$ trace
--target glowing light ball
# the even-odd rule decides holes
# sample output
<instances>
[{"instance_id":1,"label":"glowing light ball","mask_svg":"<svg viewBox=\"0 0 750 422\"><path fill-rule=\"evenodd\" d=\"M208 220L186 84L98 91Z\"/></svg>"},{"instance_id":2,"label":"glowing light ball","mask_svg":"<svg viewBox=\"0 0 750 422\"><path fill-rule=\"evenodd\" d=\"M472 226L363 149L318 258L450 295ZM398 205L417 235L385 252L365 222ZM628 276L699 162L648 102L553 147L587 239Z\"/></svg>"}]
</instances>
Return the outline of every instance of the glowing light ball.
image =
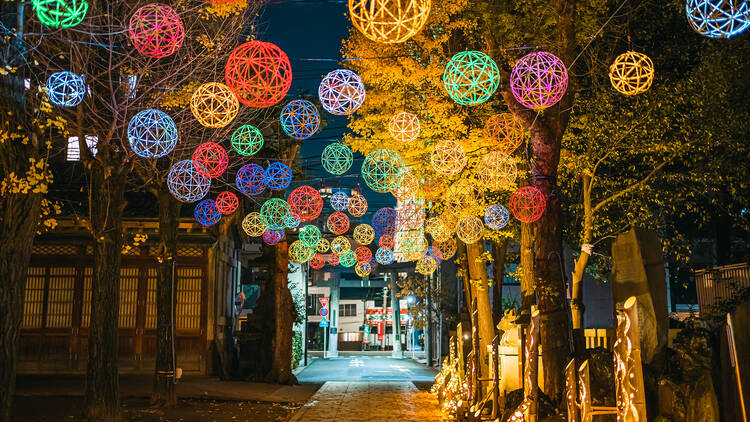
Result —
<instances>
[{"instance_id":1,"label":"glowing light ball","mask_svg":"<svg viewBox=\"0 0 750 422\"><path fill-rule=\"evenodd\" d=\"M429 275L433 273L437 268L437 263L435 259L428 255L421 258L417 263L416 267L416 271L423 275Z\"/></svg>"},{"instance_id":2,"label":"glowing light ball","mask_svg":"<svg viewBox=\"0 0 750 422\"><path fill-rule=\"evenodd\" d=\"M196 166L196 170L207 177L214 178L219 177L226 169L228 165L228 155L222 146L213 142L206 142L198 146L194 151L192 155L192 160Z\"/></svg>"},{"instance_id":3,"label":"glowing light ball","mask_svg":"<svg viewBox=\"0 0 750 422\"><path fill-rule=\"evenodd\" d=\"M326 239L321 237L321 238L317 245L316 246L316 250L320 253L325 253L329 251L330 249L330 242Z\"/></svg>"},{"instance_id":4,"label":"glowing light ball","mask_svg":"<svg viewBox=\"0 0 750 422\"><path fill-rule=\"evenodd\" d=\"M339 211L336 211L329 216L327 220L327 226L330 232L336 234L342 234L346 232L349 228L349 218L343 213Z\"/></svg>"},{"instance_id":5,"label":"glowing light ball","mask_svg":"<svg viewBox=\"0 0 750 422\"><path fill-rule=\"evenodd\" d=\"M359 263L365 262L369 262L372 257L372 253L370 249L368 247L364 246L359 246L354 250L355 254L356 260Z\"/></svg>"},{"instance_id":6,"label":"glowing light ball","mask_svg":"<svg viewBox=\"0 0 750 422\"><path fill-rule=\"evenodd\" d=\"M139 112L131 118L128 125L127 134L130 146L134 153L140 157L149 158L157 158L162 157L170 153L174 148L178 141L178 132L174 121L169 115L159 110L147 109Z\"/></svg>"},{"instance_id":7,"label":"glowing light ball","mask_svg":"<svg viewBox=\"0 0 750 422\"><path fill-rule=\"evenodd\" d=\"M334 192L330 198L330 203L332 208L337 211L344 211L347 209L349 198L345 193L341 192Z\"/></svg>"},{"instance_id":8,"label":"glowing light ball","mask_svg":"<svg viewBox=\"0 0 750 422\"><path fill-rule=\"evenodd\" d=\"M266 229L263 234L262 238L267 244L272 245L279 243L280 241L284 239L285 234L284 230L280 230Z\"/></svg>"},{"instance_id":9,"label":"glowing light ball","mask_svg":"<svg viewBox=\"0 0 750 422\"><path fill-rule=\"evenodd\" d=\"M248 236L255 237L263 235L267 228L263 222L260 213L256 212L251 212L246 215L242 221L241 226L243 230Z\"/></svg>"},{"instance_id":10,"label":"glowing light ball","mask_svg":"<svg viewBox=\"0 0 750 422\"><path fill-rule=\"evenodd\" d=\"M239 154L243 156L251 156L260 151L264 143L264 139L262 134L259 129L250 125L243 125L236 129L231 138L231 144L234 150Z\"/></svg>"},{"instance_id":11,"label":"glowing light ball","mask_svg":"<svg viewBox=\"0 0 750 422\"><path fill-rule=\"evenodd\" d=\"M609 74L610 81L615 89L622 94L630 96L642 93L648 90L653 82L654 74L654 66L652 60L647 56L639 52L628 51L618 56L610 67Z\"/></svg>"},{"instance_id":12,"label":"glowing light ball","mask_svg":"<svg viewBox=\"0 0 750 422\"><path fill-rule=\"evenodd\" d=\"M263 203L260 213L263 224L270 229L277 230L285 229L285 220L289 213L289 209L286 202L279 198L272 198Z\"/></svg>"},{"instance_id":13,"label":"glowing light ball","mask_svg":"<svg viewBox=\"0 0 750 422\"><path fill-rule=\"evenodd\" d=\"M370 225L366 224L360 224L355 227L353 233L353 237L355 241L361 245L369 245L374 240L375 234L374 230Z\"/></svg>"},{"instance_id":14,"label":"glowing light ball","mask_svg":"<svg viewBox=\"0 0 750 422\"><path fill-rule=\"evenodd\" d=\"M526 186L517 190L511 195L509 205L511 211L515 218L524 223L530 223L539 219L542 215L546 206L546 199L543 193L537 188L530 186Z\"/></svg>"},{"instance_id":15,"label":"glowing light ball","mask_svg":"<svg viewBox=\"0 0 750 422\"><path fill-rule=\"evenodd\" d=\"M425 177L424 181L421 187L421 193L426 201L436 201L440 199L448 186L447 181L442 175L433 173Z\"/></svg>"},{"instance_id":16,"label":"glowing light ball","mask_svg":"<svg viewBox=\"0 0 750 422\"><path fill-rule=\"evenodd\" d=\"M445 210L443 216L447 217L450 216L456 218L467 215L476 214L484 212L485 206L485 195L482 187L472 179L460 179L452 185L448 189L443 196L444 198L443 202Z\"/></svg>"},{"instance_id":17,"label":"glowing light ball","mask_svg":"<svg viewBox=\"0 0 750 422\"><path fill-rule=\"evenodd\" d=\"M345 267L353 267L356 263L356 257L354 251L350 250L348 250L339 255L339 260L341 265Z\"/></svg>"},{"instance_id":18,"label":"glowing light ball","mask_svg":"<svg viewBox=\"0 0 750 422\"><path fill-rule=\"evenodd\" d=\"M284 222L284 226L287 228L293 229L299 227L299 226L301 222L298 216L294 212L290 211L290 212L285 218Z\"/></svg>"},{"instance_id":19,"label":"glowing light ball","mask_svg":"<svg viewBox=\"0 0 750 422\"><path fill-rule=\"evenodd\" d=\"M444 241L450 238L453 233L453 229L446 224L442 218L438 217L430 217L425 223L425 232L430 234L435 241Z\"/></svg>"},{"instance_id":20,"label":"glowing light ball","mask_svg":"<svg viewBox=\"0 0 750 422\"><path fill-rule=\"evenodd\" d=\"M459 239L468 245L476 242L482 238L484 231L484 226L482 220L475 216L466 216L459 219L456 228L456 233Z\"/></svg>"},{"instance_id":21,"label":"glowing light ball","mask_svg":"<svg viewBox=\"0 0 750 422\"><path fill-rule=\"evenodd\" d=\"M360 77L353 71L346 69L338 69L330 72L324 77L319 86L318 92L319 98L324 109L330 113L336 115L350 115L360 108L365 99L365 88Z\"/></svg>"},{"instance_id":22,"label":"glowing light ball","mask_svg":"<svg viewBox=\"0 0 750 422\"><path fill-rule=\"evenodd\" d=\"M184 160L176 163L171 167L167 177L167 185L170 192L175 198L183 202L189 203L197 201L205 197L209 191L211 186L211 179L206 177L195 169L195 164L190 160Z\"/></svg>"},{"instance_id":23,"label":"glowing light ball","mask_svg":"<svg viewBox=\"0 0 750 422\"><path fill-rule=\"evenodd\" d=\"M151 3L138 8L130 18L128 34L131 42L140 53L151 58L160 58L167 57L175 53L182 46L185 36L184 25L179 15L172 7L158 3Z\"/></svg>"},{"instance_id":24,"label":"glowing light ball","mask_svg":"<svg viewBox=\"0 0 750 422\"><path fill-rule=\"evenodd\" d=\"M229 215L235 212L239 205L239 201L237 197L234 193L227 191L222 191L217 197L216 202L216 206L220 213L224 215Z\"/></svg>"},{"instance_id":25,"label":"glowing light ball","mask_svg":"<svg viewBox=\"0 0 750 422\"><path fill-rule=\"evenodd\" d=\"M515 182L517 174L516 164L512 157L500 151L491 151L483 156L479 162L476 170L480 183L490 190L496 191L510 188Z\"/></svg>"},{"instance_id":26,"label":"glowing light ball","mask_svg":"<svg viewBox=\"0 0 750 422\"><path fill-rule=\"evenodd\" d=\"M390 134L395 140L406 143L413 141L418 137L421 129L419 119L415 114L403 111L397 113L389 120L388 129Z\"/></svg>"},{"instance_id":27,"label":"glowing light ball","mask_svg":"<svg viewBox=\"0 0 750 422\"><path fill-rule=\"evenodd\" d=\"M427 240L420 232L415 230L416 231L410 231L406 233L400 238L398 243L399 247L399 251L405 259L412 261L417 260L424 256L427 250L428 246Z\"/></svg>"},{"instance_id":28,"label":"glowing light ball","mask_svg":"<svg viewBox=\"0 0 750 422\"><path fill-rule=\"evenodd\" d=\"M401 43L418 33L427 21L431 5L431 0L349 0L348 7L353 25L369 39L376 42L387 43Z\"/></svg>"},{"instance_id":29,"label":"glowing light ball","mask_svg":"<svg viewBox=\"0 0 750 422\"><path fill-rule=\"evenodd\" d=\"M372 219L372 226L375 232L378 236L391 235L395 234L396 228L397 213L395 209L388 207L383 207L374 213Z\"/></svg>"},{"instance_id":30,"label":"glowing light ball","mask_svg":"<svg viewBox=\"0 0 750 422\"><path fill-rule=\"evenodd\" d=\"M304 185L296 188L290 193L287 199L287 202L291 210L296 213L301 221L305 222L312 221L320 215L323 207L323 201L319 192L315 189L309 186Z\"/></svg>"},{"instance_id":31,"label":"glowing light ball","mask_svg":"<svg viewBox=\"0 0 750 422\"><path fill-rule=\"evenodd\" d=\"M194 216L197 221L204 226L210 226L216 224L220 220L222 215L216 206L216 202L210 199L205 199L198 203L195 208L194 212Z\"/></svg>"},{"instance_id":32,"label":"glowing light ball","mask_svg":"<svg viewBox=\"0 0 750 422\"><path fill-rule=\"evenodd\" d=\"M293 100L283 107L280 116L280 120L283 131L289 136L298 140L304 140L310 138L319 129L320 123L320 115L314 104L306 100Z\"/></svg>"},{"instance_id":33,"label":"glowing light ball","mask_svg":"<svg viewBox=\"0 0 750 422\"><path fill-rule=\"evenodd\" d=\"M227 126L236 116L239 110L239 103L236 97L226 85L214 82L210 82L202 85L192 94L190 105L191 111L201 125L211 128L221 128Z\"/></svg>"},{"instance_id":34,"label":"glowing light ball","mask_svg":"<svg viewBox=\"0 0 750 422\"><path fill-rule=\"evenodd\" d=\"M517 149L523 141L525 136L525 129L522 122L511 113L501 113L490 117L486 122L483 131L484 138L491 143L490 148L507 154L510 154Z\"/></svg>"},{"instance_id":35,"label":"glowing light ball","mask_svg":"<svg viewBox=\"0 0 750 422\"><path fill-rule=\"evenodd\" d=\"M567 89L568 78L566 66L560 59L551 53L543 52L533 52L519 59L513 67L510 78L510 84L512 92L516 100L525 107L533 109L543 109L552 106L561 100Z\"/></svg>"},{"instance_id":36,"label":"glowing light ball","mask_svg":"<svg viewBox=\"0 0 750 422\"><path fill-rule=\"evenodd\" d=\"M348 201L347 208L348 212L354 217L360 217L366 213L368 206L367 200L361 194L354 192Z\"/></svg>"},{"instance_id":37,"label":"glowing light ball","mask_svg":"<svg viewBox=\"0 0 750 422\"><path fill-rule=\"evenodd\" d=\"M326 171L337 176L343 174L351 168L353 161L353 155L351 150L347 145L336 142L330 144L324 148L321 157L321 161L323 166Z\"/></svg>"},{"instance_id":38,"label":"glowing light ball","mask_svg":"<svg viewBox=\"0 0 750 422\"><path fill-rule=\"evenodd\" d=\"M378 240L378 244L379 248L384 249L393 249L394 245L394 240L392 235L382 235Z\"/></svg>"},{"instance_id":39,"label":"glowing light ball","mask_svg":"<svg viewBox=\"0 0 750 422\"><path fill-rule=\"evenodd\" d=\"M445 140L438 143L435 147L434 151L431 155L430 160L432 166L435 171L444 175L451 176L460 172L467 165L467 158L463 146L455 141Z\"/></svg>"},{"instance_id":40,"label":"glowing light ball","mask_svg":"<svg viewBox=\"0 0 750 422\"><path fill-rule=\"evenodd\" d=\"M437 241L433 242L432 247L433 254L440 260L446 260L452 258L455 254L457 250L457 242L455 238L451 237L444 241Z\"/></svg>"},{"instance_id":41,"label":"glowing light ball","mask_svg":"<svg viewBox=\"0 0 750 422\"><path fill-rule=\"evenodd\" d=\"M499 204L491 204L487 209L484 215L484 221L487 226L495 230L499 230L503 228L508 224L509 220L509 212L503 205Z\"/></svg>"},{"instance_id":42,"label":"glowing light ball","mask_svg":"<svg viewBox=\"0 0 750 422\"><path fill-rule=\"evenodd\" d=\"M332 266L336 266L339 265L340 261L339 256L336 254L332 253L327 256L328 263Z\"/></svg>"},{"instance_id":43,"label":"glowing light ball","mask_svg":"<svg viewBox=\"0 0 750 422\"><path fill-rule=\"evenodd\" d=\"M487 54L477 51L465 51L455 54L447 64L443 76L443 84L450 97L457 103L463 105L473 105L486 102L498 88L500 83L500 74L498 66Z\"/></svg>"},{"instance_id":44,"label":"glowing light ball","mask_svg":"<svg viewBox=\"0 0 750 422\"><path fill-rule=\"evenodd\" d=\"M263 192L266 187L265 176L265 172L263 168L256 164L246 164L240 168L236 175L236 179L235 180L237 188L244 194L248 196L253 195L257 195Z\"/></svg>"},{"instance_id":45,"label":"glowing light ball","mask_svg":"<svg viewBox=\"0 0 750 422\"><path fill-rule=\"evenodd\" d=\"M292 68L288 57L279 47L271 43L254 40L242 44L234 49L227 61L225 69L225 82L241 102L247 106L263 108L272 106L280 102L286 95L291 85L292 79Z\"/></svg>"},{"instance_id":46,"label":"glowing light ball","mask_svg":"<svg viewBox=\"0 0 750 422\"><path fill-rule=\"evenodd\" d=\"M371 272L372 271L372 267L370 263L368 262L358 262L355 266L355 273L360 277L364 277L368 276Z\"/></svg>"},{"instance_id":47,"label":"glowing light ball","mask_svg":"<svg viewBox=\"0 0 750 422\"><path fill-rule=\"evenodd\" d=\"M304 263L311 259L316 253L314 248L310 248L299 240L292 242L288 249L289 258L294 262L299 263Z\"/></svg>"},{"instance_id":48,"label":"glowing light ball","mask_svg":"<svg viewBox=\"0 0 750 422\"><path fill-rule=\"evenodd\" d=\"M386 149L378 149L369 153L366 157L362 165L361 170L362 176L368 187L377 192L384 193L390 192L397 188L401 183L406 170L406 166L400 155L394 151Z\"/></svg>"},{"instance_id":49,"label":"glowing light ball","mask_svg":"<svg viewBox=\"0 0 750 422\"><path fill-rule=\"evenodd\" d=\"M311 248L315 248L318 244L322 237L320 230L316 226L312 225L306 225L300 229L299 236L299 240L305 245Z\"/></svg>"},{"instance_id":50,"label":"glowing light ball","mask_svg":"<svg viewBox=\"0 0 750 422\"><path fill-rule=\"evenodd\" d=\"M285 190L291 182L292 178L292 172L289 166L280 162L274 162L265 169L265 185L272 190Z\"/></svg>"},{"instance_id":51,"label":"glowing light ball","mask_svg":"<svg viewBox=\"0 0 750 422\"><path fill-rule=\"evenodd\" d=\"M324 267L326 262L325 258L322 254L318 253L317 253L310 259L309 263L310 267L317 270L322 268Z\"/></svg>"},{"instance_id":52,"label":"glowing light ball","mask_svg":"<svg viewBox=\"0 0 750 422\"><path fill-rule=\"evenodd\" d=\"M423 224L425 216L424 208L420 202L412 201L406 201L396 209L397 215L398 230L415 230L421 228Z\"/></svg>"},{"instance_id":53,"label":"glowing light ball","mask_svg":"<svg viewBox=\"0 0 750 422\"><path fill-rule=\"evenodd\" d=\"M405 173L401 183L398 187L391 192L394 197L399 200L402 201L413 199L417 196L420 187L419 180L412 173L407 171Z\"/></svg>"},{"instance_id":54,"label":"glowing light ball","mask_svg":"<svg viewBox=\"0 0 750 422\"><path fill-rule=\"evenodd\" d=\"M394 258L392 250L380 248L376 251L375 258L378 263L382 265L388 265L394 263Z\"/></svg>"},{"instance_id":55,"label":"glowing light ball","mask_svg":"<svg viewBox=\"0 0 750 422\"><path fill-rule=\"evenodd\" d=\"M730 38L743 32L750 27L750 3L745 0L686 0L686 12L688 20L695 31L704 36L712 38Z\"/></svg>"},{"instance_id":56,"label":"glowing light ball","mask_svg":"<svg viewBox=\"0 0 750 422\"><path fill-rule=\"evenodd\" d=\"M337 236L331 243L331 251L336 254L339 255L351 249L351 244L347 238L343 236Z\"/></svg>"},{"instance_id":57,"label":"glowing light ball","mask_svg":"<svg viewBox=\"0 0 750 422\"><path fill-rule=\"evenodd\" d=\"M67 107L75 107L81 103L86 92L86 88L84 78L70 71L61 71L53 73L49 76L46 83L47 93L51 103L58 106Z\"/></svg>"},{"instance_id":58,"label":"glowing light ball","mask_svg":"<svg viewBox=\"0 0 750 422\"><path fill-rule=\"evenodd\" d=\"M81 23L85 17L89 6L87 1L83 0L32 0L31 3L35 11L40 22L44 25L55 28L66 28L73 27Z\"/></svg>"}]
</instances>

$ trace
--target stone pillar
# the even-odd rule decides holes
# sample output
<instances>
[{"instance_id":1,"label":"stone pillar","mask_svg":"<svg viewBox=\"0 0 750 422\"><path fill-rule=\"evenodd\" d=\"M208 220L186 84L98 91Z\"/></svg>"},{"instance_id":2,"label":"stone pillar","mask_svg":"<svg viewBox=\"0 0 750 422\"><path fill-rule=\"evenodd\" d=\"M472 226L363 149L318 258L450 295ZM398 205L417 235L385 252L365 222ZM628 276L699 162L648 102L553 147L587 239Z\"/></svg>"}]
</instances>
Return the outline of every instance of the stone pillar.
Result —
<instances>
[{"instance_id":1,"label":"stone pillar","mask_svg":"<svg viewBox=\"0 0 750 422\"><path fill-rule=\"evenodd\" d=\"M340 283L340 274L334 274L331 280L329 307L329 332L328 353L328 357L338 357L338 333L339 311Z\"/></svg>"},{"instance_id":2,"label":"stone pillar","mask_svg":"<svg viewBox=\"0 0 750 422\"><path fill-rule=\"evenodd\" d=\"M390 276L391 297L392 311L393 319L392 317L393 327L393 343L392 358L403 358L403 354L401 342L400 310L400 299L397 294L399 290L399 288L396 283L397 275L395 271L391 271Z\"/></svg>"}]
</instances>

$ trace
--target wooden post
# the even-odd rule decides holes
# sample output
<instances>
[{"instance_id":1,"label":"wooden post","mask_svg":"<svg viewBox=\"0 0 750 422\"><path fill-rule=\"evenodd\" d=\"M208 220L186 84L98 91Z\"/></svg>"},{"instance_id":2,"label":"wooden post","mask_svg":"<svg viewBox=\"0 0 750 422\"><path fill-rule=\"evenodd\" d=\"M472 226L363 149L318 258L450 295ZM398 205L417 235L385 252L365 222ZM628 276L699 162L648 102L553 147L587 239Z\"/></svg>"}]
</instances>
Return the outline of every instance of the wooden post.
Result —
<instances>
[{"instance_id":1,"label":"wooden post","mask_svg":"<svg viewBox=\"0 0 750 422\"><path fill-rule=\"evenodd\" d=\"M646 421L646 412L645 395L641 359L641 346L637 312L637 299L632 295L622 304L622 309L618 309L617 317L618 321L617 332L617 338L614 348L616 363L615 371L616 391L618 422L635 422Z\"/></svg>"},{"instance_id":2,"label":"wooden post","mask_svg":"<svg viewBox=\"0 0 750 422\"><path fill-rule=\"evenodd\" d=\"M472 351L473 355L472 378L471 386L472 390L472 405L476 404L479 399L481 390L479 378L481 378L481 367L485 365L480 360L483 355L480 351L480 343L478 321L479 317L477 307L477 298L475 297L472 304L473 311L471 315L472 321Z\"/></svg>"},{"instance_id":3,"label":"wooden post","mask_svg":"<svg viewBox=\"0 0 750 422\"><path fill-rule=\"evenodd\" d=\"M578 422L578 408L577 380L575 364L575 359L571 359L565 369L566 397L566 401L568 418L568 422Z\"/></svg>"},{"instance_id":4,"label":"wooden post","mask_svg":"<svg viewBox=\"0 0 750 422\"><path fill-rule=\"evenodd\" d=\"M462 323L458 323L456 331L456 364L458 369L457 374L460 386L463 385L465 368L464 366L463 337Z\"/></svg>"},{"instance_id":5,"label":"wooden post","mask_svg":"<svg viewBox=\"0 0 750 422\"><path fill-rule=\"evenodd\" d=\"M527 359L524 377L524 396L529 402L525 415L526 422L536 422L538 415L538 402L537 398L538 388L538 362L539 340L540 335L539 328L540 312L536 305L531 305L531 318L528 330L527 342L525 348L525 354L524 358Z\"/></svg>"},{"instance_id":6,"label":"wooden post","mask_svg":"<svg viewBox=\"0 0 750 422\"><path fill-rule=\"evenodd\" d=\"M742 411L743 421L747 422L747 417L741 380L740 371L736 348L732 319L730 313L727 313L727 337L729 349L730 361L731 365L735 368L735 373L739 397L740 405Z\"/></svg>"},{"instance_id":7,"label":"wooden post","mask_svg":"<svg viewBox=\"0 0 750 422\"><path fill-rule=\"evenodd\" d=\"M493 376L492 393L493 408L492 415L493 420L501 415L504 406L500 407L500 393L499 386L500 382L499 351L499 336L495 336L492 343L492 363L491 367Z\"/></svg>"},{"instance_id":8,"label":"wooden post","mask_svg":"<svg viewBox=\"0 0 750 422\"><path fill-rule=\"evenodd\" d=\"M589 374L588 359L581 364L578 370L578 374L580 398L580 422L592 422L593 418L591 404L591 398L589 385L590 383Z\"/></svg>"}]
</instances>

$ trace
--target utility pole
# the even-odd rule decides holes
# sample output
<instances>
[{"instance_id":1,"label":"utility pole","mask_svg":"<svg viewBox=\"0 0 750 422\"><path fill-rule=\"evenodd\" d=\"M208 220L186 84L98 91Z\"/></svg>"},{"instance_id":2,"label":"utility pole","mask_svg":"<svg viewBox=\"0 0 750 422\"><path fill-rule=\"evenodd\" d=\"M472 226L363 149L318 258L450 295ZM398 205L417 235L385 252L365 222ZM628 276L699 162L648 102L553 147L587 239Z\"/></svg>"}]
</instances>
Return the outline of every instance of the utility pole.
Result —
<instances>
[{"instance_id":1,"label":"utility pole","mask_svg":"<svg viewBox=\"0 0 750 422\"><path fill-rule=\"evenodd\" d=\"M387 350L386 349L386 342L385 340L387 337L385 332L387 327L387 307L388 287L383 287L383 295L382 318L381 318L383 329L383 337L381 345L383 351Z\"/></svg>"},{"instance_id":2,"label":"utility pole","mask_svg":"<svg viewBox=\"0 0 750 422\"><path fill-rule=\"evenodd\" d=\"M393 317L392 316L393 326L393 346L392 357L402 359L403 355L401 340L400 311L400 300L397 295L399 287L396 283L397 275L395 271L390 271L390 284L392 292L391 305Z\"/></svg>"}]
</instances>

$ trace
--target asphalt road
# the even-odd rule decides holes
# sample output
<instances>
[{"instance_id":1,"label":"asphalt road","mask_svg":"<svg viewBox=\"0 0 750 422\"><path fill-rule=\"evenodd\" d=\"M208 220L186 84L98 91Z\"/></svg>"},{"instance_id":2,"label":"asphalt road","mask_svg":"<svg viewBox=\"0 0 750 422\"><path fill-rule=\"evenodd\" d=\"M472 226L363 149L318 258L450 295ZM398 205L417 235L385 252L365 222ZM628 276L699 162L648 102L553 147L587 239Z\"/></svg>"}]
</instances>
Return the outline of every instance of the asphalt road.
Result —
<instances>
[{"instance_id":1,"label":"asphalt road","mask_svg":"<svg viewBox=\"0 0 750 422\"><path fill-rule=\"evenodd\" d=\"M435 376L435 371L410 359L395 359L384 356L354 356L323 359L313 359L309 365L296 376L300 382L353 381L399 381L432 382Z\"/></svg>"}]
</instances>

